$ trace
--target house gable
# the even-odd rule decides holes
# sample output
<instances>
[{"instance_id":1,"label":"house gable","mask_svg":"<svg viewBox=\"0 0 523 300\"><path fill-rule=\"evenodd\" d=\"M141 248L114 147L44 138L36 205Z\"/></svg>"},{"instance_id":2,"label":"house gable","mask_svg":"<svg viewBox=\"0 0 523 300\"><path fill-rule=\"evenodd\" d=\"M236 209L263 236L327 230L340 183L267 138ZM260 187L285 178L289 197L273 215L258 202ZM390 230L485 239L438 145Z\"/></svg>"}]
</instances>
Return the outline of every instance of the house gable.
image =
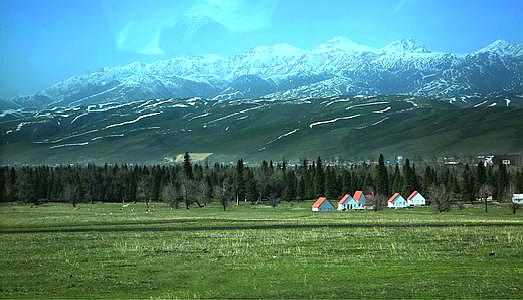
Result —
<instances>
[{"instance_id":1,"label":"house gable","mask_svg":"<svg viewBox=\"0 0 523 300\"><path fill-rule=\"evenodd\" d=\"M407 202L399 193L395 193L388 199L388 203L387 206L391 208L407 207Z\"/></svg>"}]
</instances>

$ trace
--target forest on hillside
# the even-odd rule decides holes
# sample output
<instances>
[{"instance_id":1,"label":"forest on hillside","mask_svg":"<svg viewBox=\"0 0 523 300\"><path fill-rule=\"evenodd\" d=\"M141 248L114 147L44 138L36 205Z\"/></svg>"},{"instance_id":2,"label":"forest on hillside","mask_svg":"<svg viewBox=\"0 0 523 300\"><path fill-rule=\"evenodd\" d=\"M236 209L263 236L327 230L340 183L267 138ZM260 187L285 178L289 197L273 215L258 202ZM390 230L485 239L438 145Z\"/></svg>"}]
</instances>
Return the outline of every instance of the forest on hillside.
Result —
<instances>
[{"instance_id":1,"label":"forest on hillside","mask_svg":"<svg viewBox=\"0 0 523 300\"><path fill-rule=\"evenodd\" d=\"M241 158L234 166L216 163L212 166L191 162L190 156L186 152L183 163L167 165L133 165L119 164L99 166L91 164L84 166L39 166L11 167L5 166L0 169L0 198L2 202L13 201L35 204L50 202L68 202L74 205L81 202L143 202L148 206L151 201L162 201L174 208L203 207L210 202L220 202L225 210L231 202L245 201L253 204L266 203L276 207L280 201L300 201L324 195L331 199L338 199L345 194L360 190L371 197L377 210L386 205L386 198L398 191L405 197L415 190L427 195L427 200L440 211L447 210L453 202L459 205L483 199L490 195L499 202L510 202L513 193L523 192L523 169L504 166L485 166L481 161L476 165L430 165L416 166L406 159L404 164L386 165L381 154L377 163L342 166L326 165L319 156L315 161L302 160L301 165L289 167L286 161L280 162L264 161L258 166L246 166Z\"/></svg>"}]
</instances>

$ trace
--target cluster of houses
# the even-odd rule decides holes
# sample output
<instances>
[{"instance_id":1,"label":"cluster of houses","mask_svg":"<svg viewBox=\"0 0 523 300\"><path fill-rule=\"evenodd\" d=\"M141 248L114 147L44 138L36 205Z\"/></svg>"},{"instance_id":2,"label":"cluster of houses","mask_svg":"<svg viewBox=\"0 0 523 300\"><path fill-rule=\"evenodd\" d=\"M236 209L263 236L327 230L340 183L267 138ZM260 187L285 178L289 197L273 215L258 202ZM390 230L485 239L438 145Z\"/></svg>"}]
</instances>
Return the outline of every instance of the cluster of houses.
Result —
<instances>
[{"instance_id":1,"label":"cluster of houses","mask_svg":"<svg viewBox=\"0 0 523 300\"><path fill-rule=\"evenodd\" d=\"M374 199L372 195L366 195L361 191L356 191L353 196L346 194L338 201L337 210L343 211L350 210L370 209L373 206L366 206L366 201ZM387 208L402 208L425 205L425 199L418 191L414 191L406 199L399 193L395 193L387 200ZM312 211L333 211L335 208L332 202L325 197L320 197L312 204Z\"/></svg>"}]
</instances>

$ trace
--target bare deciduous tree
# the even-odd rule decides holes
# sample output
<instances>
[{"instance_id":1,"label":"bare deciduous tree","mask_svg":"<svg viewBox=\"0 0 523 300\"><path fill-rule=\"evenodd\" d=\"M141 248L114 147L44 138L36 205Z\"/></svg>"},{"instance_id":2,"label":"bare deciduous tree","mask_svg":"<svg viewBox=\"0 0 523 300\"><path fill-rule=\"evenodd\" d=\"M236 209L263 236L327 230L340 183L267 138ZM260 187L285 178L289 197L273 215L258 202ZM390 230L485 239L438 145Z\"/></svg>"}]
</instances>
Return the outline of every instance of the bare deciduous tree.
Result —
<instances>
[{"instance_id":1,"label":"bare deciduous tree","mask_svg":"<svg viewBox=\"0 0 523 300\"><path fill-rule=\"evenodd\" d=\"M220 201L224 210L225 211L228 205L228 203L232 195L232 185L230 181L231 180L225 179L224 180L221 187L219 188L215 188L214 191L214 197L221 200Z\"/></svg>"},{"instance_id":2,"label":"bare deciduous tree","mask_svg":"<svg viewBox=\"0 0 523 300\"><path fill-rule=\"evenodd\" d=\"M387 200L387 198L382 194L378 194L374 196L374 211L378 211L383 209Z\"/></svg>"},{"instance_id":3,"label":"bare deciduous tree","mask_svg":"<svg viewBox=\"0 0 523 300\"><path fill-rule=\"evenodd\" d=\"M76 185L70 183L66 183L64 186L63 191L63 197L65 201L69 202L74 206L72 207L76 207L77 198L77 194L78 190Z\"/></svg>"},{"instance_id":4,"label":"bare deciduous tree","mask_svg":"<svg viewBox=\"0 0 523 300\"><path fill-rule=\"evenodd\" d=\"M450 209L449 200L449 194L447 191L446 187L443 185L431 185L428 190L428 194L430 198L433 211L438 212L444 212L449 210Z\"/></svg>"},{"instance_id":5,"label":"bare deciduous tree","mask_svg":"<svg viewBox=\"0 0 523 300\"><path fill-rule=\"evenodd\" d=\"M163 188L162 193L162 200L167 203L168 203L171 208L171 209L176 207L177 197L177 193L175 185L171 183L169 183Z\"/></svg>"},{"instance_id":6,"label":"bare deciduous tree","mask_svg":"<svg viewBox=\"0 0 523 300\"><path fill-rule=\"evenodd\" d=\"M499 201L499 202L504 203L511 203L512 201L513 196L514 192L514 185L511 183L510 183L505 187L503 195Z\"/></svg>"}]
</instances>

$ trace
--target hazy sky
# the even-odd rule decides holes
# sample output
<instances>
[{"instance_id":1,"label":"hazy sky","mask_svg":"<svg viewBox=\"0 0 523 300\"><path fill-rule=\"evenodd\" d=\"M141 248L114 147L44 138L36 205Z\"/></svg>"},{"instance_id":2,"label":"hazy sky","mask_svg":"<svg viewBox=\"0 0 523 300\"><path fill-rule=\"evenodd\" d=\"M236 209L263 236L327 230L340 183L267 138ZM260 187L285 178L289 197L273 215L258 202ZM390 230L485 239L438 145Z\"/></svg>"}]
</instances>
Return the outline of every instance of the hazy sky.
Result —
<instances>
[{"instance_id":1,"label":"hazy sky","mask_svg":"<svg viewBox=\"0 0 523 300\"><path fill-rule=\"evenodd\" d=\"M238 53L259 45L269 45L285 42L304 49L309 49L336 36L345 36L359 43L375 47L382 47L397 39L412 37L434 51L470 52L485 46L496 39L523 42L523 0L319 0L197 0L193 1L171 0L0 0L0 97L31 93L70 76L97 70L104 66L122 65L135 61L148 62L180 55L195 55L211 53L227 55Z\"/></svg>"}]
</instances>

